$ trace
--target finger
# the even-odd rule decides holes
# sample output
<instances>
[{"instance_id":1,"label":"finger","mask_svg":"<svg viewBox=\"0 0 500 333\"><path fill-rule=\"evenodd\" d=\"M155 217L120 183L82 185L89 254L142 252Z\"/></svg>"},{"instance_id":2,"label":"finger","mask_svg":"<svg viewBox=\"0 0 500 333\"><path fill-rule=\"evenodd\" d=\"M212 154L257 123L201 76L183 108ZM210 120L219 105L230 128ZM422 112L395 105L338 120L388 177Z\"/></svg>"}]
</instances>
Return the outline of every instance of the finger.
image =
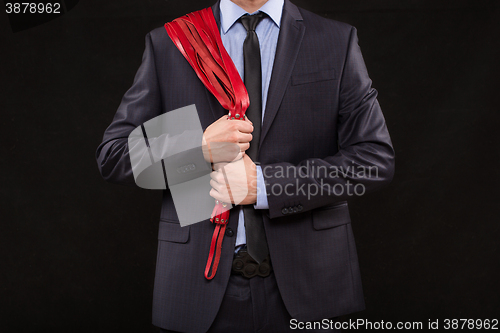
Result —
<instances>
[{"instance_id":1,"label":"finger","mask_svg":"<svg viewBox=\"0 0 500 333\"><path fill-rule=\"evenodd\" d=\"M212 188L209 193L210 196L217 200L222 201L222 197L217 191Z\"/></svg>"},{"instance_id":2,"label":"finger","mask_svg":"<svg viewBox=\"0 0 500 333\"><path fill-rule=\"evenodd\" d=\"M250 145L250 143L248 142L244 143L239 143L238 145L240 149L240 152L243 152L249 149Z\"/></svg>"},{"instance_id":3,"label":"finger","mask_svg":"<svg viewBox=\"0 0 500 333\"><path fill-rule=\"evenodd\" d=\"M229 203L230 201L229 196L227 195L222 194L219 192L218 192L212 188L209 193L212 198L221 202Z\"/></svg>"},{"instance_id":4,"label":"finger","mask_svg":"<svg viewBox=\"0 0 500 333\"><path fill-rule=\"evenodd\" d=\"M218 192L222 192L220 191L222 187L219 183L212 179L210 182L210 187L211 185L212 189L216 190Z\"/></svg>"},{"instance_id":5,"label":"finger","mask_svg":"<svg viewBox=\"0 0 500 333\"><path fill-rule=\"evenodd\" d=\"M226 183L225 176L223 173L223 171L216 171L216 175L215 173L213 180L222 185Z\"/></svg>"},{"instance_id":6,"label":"finger","mask_svg":"<svg viewBox=\"0 0 500 333\"><path fill-rule=\"evenodd\" d=\"M242 159L245 153L243 152L239 152L236 156L232 157L233 159L227 162L232 163L233 163Z\"/></svg>"},{"instance_id":7,"label":"finger","mask_svg":"<svg viewBox=\"0 0 500 333\"><path fill-rule=\"evenodd\" d=\"M238 143L244 143L251 142L253 138L253 135L248 133L239 133L237 137L238 141Z\"/></svg>"},{"instance_id":8,"label":"finger","mask_svg":"<svg viewBox=\"0 0 500 333\"><path fill-rule=\"evenodd\" d=\"M220 177L219 172L217 171L213 171L215 172L211 172L210 175L211 179L218 183L220 179L224 177Z\"/></svg>"},{"instance_id":9,"label":"finger","mask_svg":"<svg viewBox=\"0 0 500 333\"><path fill-rule=\"evenodd\" d=\"M242 159L245 153L246 152L241 152L230 162L234 162L239 160Z\"/></svg>"},{"instance_id":10,"label":"finger","mask_svg":"<svg viewBox=\"0 0 500 333\"><path fill-rule=\"evenodd\" d=\"M210 174L211 179L215 181L217 181L218 176L217 178L217 176L218 172L216 171L212 172Z\"/></svg>"},{"instance_id":11,"label":"finger","mask_svg":"<svg viewBox=\"0 0 500 333\"><path fill-rule=\"evenodd\" d=\"M254 130L252 123L247 121L237 121L236 123L235 121L236 130L237 128L240 132L249 133L253 132L253 128Z\"/></svg>"}]
</instances>

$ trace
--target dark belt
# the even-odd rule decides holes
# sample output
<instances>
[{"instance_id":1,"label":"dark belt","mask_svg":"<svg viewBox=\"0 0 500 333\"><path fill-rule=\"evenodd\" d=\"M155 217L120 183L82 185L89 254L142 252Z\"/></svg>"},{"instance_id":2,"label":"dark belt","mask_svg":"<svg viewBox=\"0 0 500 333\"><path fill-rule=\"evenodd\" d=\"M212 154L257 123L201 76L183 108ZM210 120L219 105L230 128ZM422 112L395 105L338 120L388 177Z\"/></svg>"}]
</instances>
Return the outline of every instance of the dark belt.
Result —
<instances>
[{"instance_id":1,"label":"dark belt","mask_svg":"<svg viewBox=\"0 0 500 333\"><path fill-rule=\"evenodd\" d=\"M232 265L232 272L236 274L240 274L247 278L251 278L258 275L258 276L265 277L269 276L272 271L272 267L269 255L265 258L261 264L258 264L248 253L245 246L235 254Z\"/></svg>"}]
</instances>

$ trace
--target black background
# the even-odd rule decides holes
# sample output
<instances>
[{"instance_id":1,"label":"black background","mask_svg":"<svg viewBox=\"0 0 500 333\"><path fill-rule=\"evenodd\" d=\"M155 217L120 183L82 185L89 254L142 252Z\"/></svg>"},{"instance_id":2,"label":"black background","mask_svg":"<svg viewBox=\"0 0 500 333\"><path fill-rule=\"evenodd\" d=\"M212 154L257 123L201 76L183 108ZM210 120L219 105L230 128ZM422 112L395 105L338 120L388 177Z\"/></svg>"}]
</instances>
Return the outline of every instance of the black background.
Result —
<instances>
[{"instance_id":1,"label":"black background","mask_svg":"<svg viewBox=\"0 0 500 333\"><path fill-rule=\"evenodd\" d=\"M178 1L84 0L65 15L35 28L13 33L5 12L0 12L1 211L0 244L0 332L157 332L150 322L161 192L109 184L101 180L93 154L141 62L145 33L180 15L212 5L213 1ZM367 310L343 318L393 321L456 318L499 318L499 164L499 50L500 24L497 0L356 0L294 0L295 4L324 16L357 26L361 49L387 121L396 152L396 176L389 188L351 201L352 222L357 242Z\"/></svg>"}]
</instances>

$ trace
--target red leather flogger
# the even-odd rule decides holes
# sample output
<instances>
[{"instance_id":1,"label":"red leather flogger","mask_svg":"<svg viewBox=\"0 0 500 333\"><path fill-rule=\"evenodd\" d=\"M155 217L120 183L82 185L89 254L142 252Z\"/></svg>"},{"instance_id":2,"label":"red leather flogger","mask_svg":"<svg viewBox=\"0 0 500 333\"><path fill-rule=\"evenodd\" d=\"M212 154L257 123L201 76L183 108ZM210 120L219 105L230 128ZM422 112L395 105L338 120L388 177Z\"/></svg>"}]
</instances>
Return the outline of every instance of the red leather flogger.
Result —
<instances>
[{"instance_id":1,"label":"red leather flogger","mask_svg":"<svg viewBox=\"0 0 500 333\"><path fill-rule=\"evenodd\" d=\"M232 60L223 45L217 25L211 7L188 14L165 24L166 31L174 43L195 71L197 75L210 92L214 95L222 106L229 111L227 118L244 120L246 111L249 105L249 96L242 80ZM205 271L205 277L210 280L215 276L220 259L223 239L229 216L229 207L224 203L216 202L210 221L216 225L212 238L209 255ZM212 274L209 273L213 260Z\"/></svg>"}]
</instances>

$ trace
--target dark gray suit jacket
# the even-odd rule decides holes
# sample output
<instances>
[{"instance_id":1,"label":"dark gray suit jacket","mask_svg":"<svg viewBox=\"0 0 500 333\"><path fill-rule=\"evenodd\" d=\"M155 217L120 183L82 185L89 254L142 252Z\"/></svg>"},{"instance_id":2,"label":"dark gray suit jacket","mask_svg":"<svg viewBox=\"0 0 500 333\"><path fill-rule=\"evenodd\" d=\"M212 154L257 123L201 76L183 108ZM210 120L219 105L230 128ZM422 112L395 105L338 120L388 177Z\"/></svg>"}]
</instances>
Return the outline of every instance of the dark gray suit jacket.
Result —
<instances>
[{"instance_id":1,"label":"dark gray suit jacket","mask_svg":"<svg viewBox=\"0 0 500 333\"><path fill-rule=\"evenodd\" d=\"M291 316L304 321L335 317L365 309L355 244L346 200L350 197L345 189L350 185L362 184L368 193L390 182L394 171L394 153L388 131L358 45L356 29L346 24L324 18L300 8L285 0L281 26L260 143L259 161L263 167L270 209L264 211L264 222L271 258L281 295ZM180 227L169 189L164 191L161 215L153 303L153 325L176 331L202 332L208 329L217 313L229 278L238 223L237 210L232 210L228 228L234 231L233 236L225 236L220 264L216 277L209 282L203 275L214 227L208 220L184 228ZM166 33L162 26L147 34L143 60L132 86L126 93L112 123L105 132L103 141L97 150L97 160L102 175L107 181L134 185L126 139L131 131L146 121L165 112L196 103L203 130L226 112L203 85ZM321 166L329 170L333 167L377 169L377 177L364 177L350 173L327 176ZM213 6L216 20L220 20L219 2ZM324 185L324 191L313 195L317 184Z\"/></svg>"}]
</instances>

